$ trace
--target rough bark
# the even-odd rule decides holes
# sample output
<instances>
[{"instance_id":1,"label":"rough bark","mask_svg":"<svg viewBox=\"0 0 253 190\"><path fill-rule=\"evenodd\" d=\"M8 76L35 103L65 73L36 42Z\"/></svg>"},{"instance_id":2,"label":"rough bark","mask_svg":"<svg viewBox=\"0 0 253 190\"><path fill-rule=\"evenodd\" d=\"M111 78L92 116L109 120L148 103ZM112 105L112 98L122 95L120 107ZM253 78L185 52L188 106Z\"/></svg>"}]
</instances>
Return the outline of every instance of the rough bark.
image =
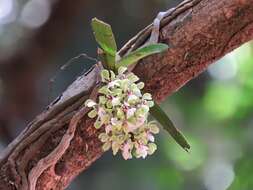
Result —
<instances>
[{"instance_id":1,"label":"rough bark","mask_svg":"<svg viewBox=\"0 0 253 190\"><path fill-rule=\"evenodd\" d=\"M188 81L195 77L206 69L208 65L212 63L232 50L253 38L253 0L188 0L176 8L171 15L163 20L160 36L160 41L170 45L168 52L150 57L143 60L135 67L134 71L146 84L146 91L151 92L157 101L161 101L180 88ZM94 67L88 72L77 79L66 91L29 125L20 135L0 156L0 189L12 190L13 189L27 189L32 178L37 176L31 176L32 169L36 167L43 173L35 179L36 189L42 190L51 189L63 189L70 183L72 179L82 171L86 169L97 159L102 155L101 144L97 138L99 132L94 129L92 120L84 116L77 128L70 144L59 159L49 158L60 144L64 135L68 135L69 123L75 113L82 105L93 89L98 72ZM123 55L135 48L141 45L147 40L150 33L150 27L149 27L135 37L121 49L120 54ZM38 167L38 163L42 163L42 167Z\"/></svg>"}]
</instances>

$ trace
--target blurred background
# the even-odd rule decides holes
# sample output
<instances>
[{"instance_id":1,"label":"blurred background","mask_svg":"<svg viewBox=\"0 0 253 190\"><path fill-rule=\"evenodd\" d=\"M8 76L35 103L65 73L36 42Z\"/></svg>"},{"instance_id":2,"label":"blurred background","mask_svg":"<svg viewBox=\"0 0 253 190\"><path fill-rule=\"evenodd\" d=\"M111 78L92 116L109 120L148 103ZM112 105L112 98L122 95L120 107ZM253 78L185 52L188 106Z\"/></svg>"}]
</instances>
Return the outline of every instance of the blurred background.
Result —
<instances>
[{"instance_id":1,"label":"blurred background","mask_svg":"<svg viewBox=\"0 0 253 190\"><path fill-rule=\"evenodd\" d=\"M253 186L253 63L253 43L248 43L223 58L213 65L196 79L191 81L178 92L161 104L175 123L184 132L192 147L190 153L184 152L163 130L157 138L159 148L157 152L145 160L135 160L125 161L119 156L113 157L109 151L71 184L68 190L79 190L83 189L96 190L126 190L130 189L151 190L252 190ZM111 24L116 35L117 41L120 47L137 32L152 21L159 11L163 11L181 2L176 0L108 0L104 1L94 0L0 0L0 151L38 114L80 74L90 67L93 63L82 58L65 71L57 75L56 83L50 88L49 81L57 72L61 66L71 58L81 53L86 53L96 58L96 44L92 35L90 24L91 18L97 17Z\"/></svg>"}]
</instances>

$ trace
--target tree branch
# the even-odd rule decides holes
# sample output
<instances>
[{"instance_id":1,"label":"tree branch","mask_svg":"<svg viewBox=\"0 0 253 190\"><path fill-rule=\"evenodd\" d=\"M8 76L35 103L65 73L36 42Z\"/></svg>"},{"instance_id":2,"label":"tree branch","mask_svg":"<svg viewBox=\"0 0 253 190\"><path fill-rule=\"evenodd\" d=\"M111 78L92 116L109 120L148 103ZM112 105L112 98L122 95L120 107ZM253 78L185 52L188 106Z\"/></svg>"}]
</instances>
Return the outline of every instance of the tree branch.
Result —
<instances>
[{"instance_id":1,"label":"tree branch","mask_svg":"<svg viewBox=\"0 0 253 190\"><path fill-rule=\"evenodd\" d=\"M152 56L143 60L135 67L134 71L146 84L145 90L151 92L156 100L160 101L176 91L188 81L195 77L206 69L208 65L212 63L232 50L253 38L253 0L188 0L179 5L170 16L163 20L160 36L160 41L171 46L167 53ZM84 102L89 96L94 86L98 73L94 67L87 73L80 77L54 102L25 129L16 140L14 140L0 156L0 189L4 189L9 190L14 189L25 190L29 189L29 175L41 160L56 150L62 138L68 130L70 120L79 108L83 107ZM32 179L36 181L36 189L42 190L51 189L63 189L70 183L72 179L82 171L86 169L103 154L101 144L97 138L99 132L93 126L93 120L84 116L77 128L74 137L61 158L56 162L49 162L48 167L44 169L38 179ZM150 32L150 25L135 37L120 50L120 54L123 55L141 45L148 39Z\"/></svg>"}]
</instances>

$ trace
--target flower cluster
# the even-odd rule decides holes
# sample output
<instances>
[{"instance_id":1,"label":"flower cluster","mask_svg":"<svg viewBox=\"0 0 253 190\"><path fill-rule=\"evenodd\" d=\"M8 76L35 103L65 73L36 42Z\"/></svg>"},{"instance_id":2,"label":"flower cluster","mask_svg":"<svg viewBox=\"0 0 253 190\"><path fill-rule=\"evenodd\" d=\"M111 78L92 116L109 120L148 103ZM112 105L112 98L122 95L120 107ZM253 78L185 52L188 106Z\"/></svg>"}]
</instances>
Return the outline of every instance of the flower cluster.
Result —
<instances>
[{"instance_id":1,"label":"flower cluster","mask_svg":"<svg viewBox=\"0 0 253 190\"><path fill-rule=\"evenodd\" d=\"M99 135L99 139L103 142L103 150L107 152L111 147L114 155L120 150L124 159L131 159L133 155L138 158L142 157L143 158L154 153L157 147L154 143L154 138L153 134L156 134L160 131L155 122L148 122L147 120L149 112L149 108L153 106L154 102L153 103L151 94L147 93L142 94L140 90L144 88L144 82L139 82L139 78L131 72L127 72L127 68L123 67L120 67L117 75L111 70L101 70L101 80L105 85L100 88L99 91L98 103L92 100L88 99L85 104L87 107L94 108L87 114L91 118L97 117L94 126L98 129L105 126L105 131Z\"/></svg>"}]
</instances>

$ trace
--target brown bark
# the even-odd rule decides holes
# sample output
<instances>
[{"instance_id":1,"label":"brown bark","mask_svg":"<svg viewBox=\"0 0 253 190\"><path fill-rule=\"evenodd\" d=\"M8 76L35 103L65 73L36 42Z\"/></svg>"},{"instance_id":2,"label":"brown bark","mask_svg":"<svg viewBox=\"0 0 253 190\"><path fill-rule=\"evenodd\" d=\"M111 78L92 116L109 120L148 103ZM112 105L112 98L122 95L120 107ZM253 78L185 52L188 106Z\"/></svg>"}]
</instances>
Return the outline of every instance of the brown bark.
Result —
<instances>
[{"instance_id":1,"label":"brown bark","mask_svg":"<svg viewBox=\"0 0 253 190\"><path fill-rule=\"evenodd\" d=\"M147 58L142 61L135 67L134 71L146 84L146 91L151 92L157 101L161 101L184 85L188 81L195 77L206 69L208 65L212 63L230 51L253 38L253 0L188 0L175 9L171 15L163 20L163 27L161 30L160 41L169 44L171 47L168 52ZM89 95L94 85L98 73L96 69L92 68L89 72L79 78L53 103L49 106L47 110L37 117L7 149L0 156L0 189L27 189L30 181L28 177L32 169L45 158L49 159L41 164L48 167L37 167L42 173L36 182L36 189L63 189L70 183L72 179L82 171L86 169L97 159L102 155L101 144L97 138L99 132L94 129L92 120L84 116L77 128L74 137L63 156L58 160L50 159L48 155L53 155L54 150L58 147L62 138L68 130L70 120L74 114L83 104L85 100ZM142 44L148 38L150 29L146 29L144 33L135 38L120 51L123 55L134 47Z\"/></svg>"}]
</instances>

